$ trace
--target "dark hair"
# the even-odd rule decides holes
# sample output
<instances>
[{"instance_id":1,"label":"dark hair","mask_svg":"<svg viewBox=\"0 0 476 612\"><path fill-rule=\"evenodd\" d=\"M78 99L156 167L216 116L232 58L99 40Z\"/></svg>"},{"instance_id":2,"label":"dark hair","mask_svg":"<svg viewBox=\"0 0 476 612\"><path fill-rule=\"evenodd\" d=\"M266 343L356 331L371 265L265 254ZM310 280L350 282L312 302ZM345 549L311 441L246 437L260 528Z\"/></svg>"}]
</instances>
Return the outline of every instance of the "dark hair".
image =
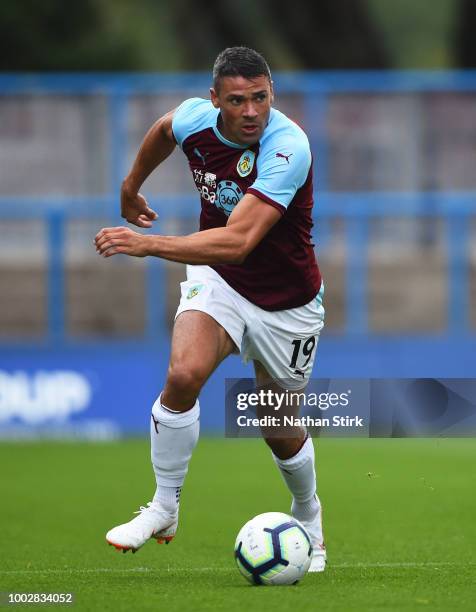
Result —
<instances>
[{"instance_id":1,"label":"dark hair","mask_svg":"<svg viewBox=\"0 0 476 612\"><path fill-rule=\"evenodd\" d=\"M260 76L266 76L271 82L271 73L268 65L264 57L254 50L243 46L226 48L218 55L213 66L213 86L217 91L220 79L227 76L241 76L250 79Z\"/></svg>"}]
</instances>

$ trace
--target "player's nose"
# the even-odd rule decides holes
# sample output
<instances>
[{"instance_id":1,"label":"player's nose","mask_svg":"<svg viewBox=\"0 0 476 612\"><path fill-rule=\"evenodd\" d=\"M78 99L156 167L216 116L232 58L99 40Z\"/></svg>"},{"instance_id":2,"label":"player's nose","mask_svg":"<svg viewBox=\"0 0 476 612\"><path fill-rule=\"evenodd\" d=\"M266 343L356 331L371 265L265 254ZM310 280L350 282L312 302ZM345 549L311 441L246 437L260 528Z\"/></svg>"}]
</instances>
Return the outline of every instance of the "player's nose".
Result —
<instances>
[{"instance_id":1,"label":"player's nose","mask_svg":"<svg viewBox=\"0 0 476 612\"><path fill-rule=\"evenodd\" d=\"M243 113L244 118L251 119L255 119L258 115L258 113L252 102L250 102L245 105Z\"/></svg>"}]
</instances>

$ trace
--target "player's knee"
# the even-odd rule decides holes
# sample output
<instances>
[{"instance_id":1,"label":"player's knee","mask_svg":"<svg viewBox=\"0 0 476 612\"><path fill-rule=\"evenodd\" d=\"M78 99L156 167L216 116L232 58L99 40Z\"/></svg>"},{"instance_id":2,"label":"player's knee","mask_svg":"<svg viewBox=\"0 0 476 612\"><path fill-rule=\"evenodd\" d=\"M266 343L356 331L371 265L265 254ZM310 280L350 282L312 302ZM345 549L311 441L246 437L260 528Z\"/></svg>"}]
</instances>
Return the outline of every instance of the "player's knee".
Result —
<instances>
[{"instance_id":1,"label":"player's knee","mask_svg":"<svg viewBox=\"0 0 476 612\"><path fill-rule=\"evenodd\" d=\"M266 436L265 434L264 439L266 443L271 449L274 455L281 459L286 459L295 455L299 450L302 445L302 439L299 437L293 437L289 438L285 437L282 438L274 436Z\"/></svg>"},{"instance_id":2,"label":"player's knee","mask_svg":"<svg viewBox=\"0 0 476 612\"><path fill-rule=\"evenodd\" d=\"M264 440L269 447L273 450L273 452L281 450L286 448L288 444L289 440L285 438L279 438L275 436L269 436L265 435Z\"/></svg>"},{"instance_id":3,"label":"player's knee","mask_svg":"<svg viewBox=\"0 0 476 612\"><path fill-rule=\"evenodd\" d=\"M171 365L168 371L166 385L168 388L180 393L198 395L207 377L202 368L188 365L176 364L178 365Z\"/></svg>"}]
</instances>

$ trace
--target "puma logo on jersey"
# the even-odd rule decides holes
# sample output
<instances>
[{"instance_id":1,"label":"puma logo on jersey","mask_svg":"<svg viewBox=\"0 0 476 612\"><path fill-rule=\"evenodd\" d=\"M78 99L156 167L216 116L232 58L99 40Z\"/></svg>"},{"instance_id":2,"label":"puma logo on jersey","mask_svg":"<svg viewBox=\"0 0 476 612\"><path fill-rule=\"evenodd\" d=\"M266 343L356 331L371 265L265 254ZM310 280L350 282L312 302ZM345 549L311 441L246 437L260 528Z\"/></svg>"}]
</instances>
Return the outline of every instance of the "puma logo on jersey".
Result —
<instances>
[{"instance_id":1,"label":"puma logo on jersey","mask_svg":"<svg viewBox=\"0 0 476 612\"><path fill-rule=\"evenodd\" d=\"M282 153L278 152L277 154L276 152L276 157L285 159L288 164L289 164L289 159L293 154L286 155Z\"/></svg>"},{"instance_id":2,"label":"puma logo on jersey","mask_svg":"<svg viewBox=\"0 0 476 612\"><path fill-rule=\"evenodd\" d=\"M200 152L198 148L194 148L194 154L201 160L203 165L205 166L206 160L206 158L209 154L209 152L207 152L203 154Z\"/></svg>"}]
</instances>

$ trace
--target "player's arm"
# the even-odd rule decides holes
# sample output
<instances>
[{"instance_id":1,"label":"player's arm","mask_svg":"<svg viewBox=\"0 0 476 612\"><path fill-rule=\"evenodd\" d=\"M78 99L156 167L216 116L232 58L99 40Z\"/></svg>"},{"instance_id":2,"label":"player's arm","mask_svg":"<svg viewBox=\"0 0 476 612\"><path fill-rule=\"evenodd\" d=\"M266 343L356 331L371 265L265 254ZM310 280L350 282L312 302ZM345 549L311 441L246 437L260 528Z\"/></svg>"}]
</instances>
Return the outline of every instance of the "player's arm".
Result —
<instances>
[{"instance_id":1,"label":"player's arm","mask_svg":"<svg viewBox=\"0 0 476 612\"><path fill-rule=\"evenodd\" d=\"M142 257L150 255L173 261L190 264L199 264L242 263L272 227L281 217L281 212L252 194L246 194L232 212L226 226L207 230L184 236L142 235L126 227L106 228L100 231L95 239L97 251L105 257L120 253Z\"/></svg>"},{"instance_id":2,"label":"player's arm","mask_svg":"<svg viewBox=\"0 0 476 612\"><path fill-rule=\"evenodd\" d=\"M141 145L130 172L123 182L121 188L121 214L127 221L140 227L151 227L152 221L156 219L158 215L149 207L145 198L138 192L146 179L160 163L164 161L173 151L176 145L172 129L172 121L175 109L161 117L148 131Z\"/></svg>"}]
</instances>

